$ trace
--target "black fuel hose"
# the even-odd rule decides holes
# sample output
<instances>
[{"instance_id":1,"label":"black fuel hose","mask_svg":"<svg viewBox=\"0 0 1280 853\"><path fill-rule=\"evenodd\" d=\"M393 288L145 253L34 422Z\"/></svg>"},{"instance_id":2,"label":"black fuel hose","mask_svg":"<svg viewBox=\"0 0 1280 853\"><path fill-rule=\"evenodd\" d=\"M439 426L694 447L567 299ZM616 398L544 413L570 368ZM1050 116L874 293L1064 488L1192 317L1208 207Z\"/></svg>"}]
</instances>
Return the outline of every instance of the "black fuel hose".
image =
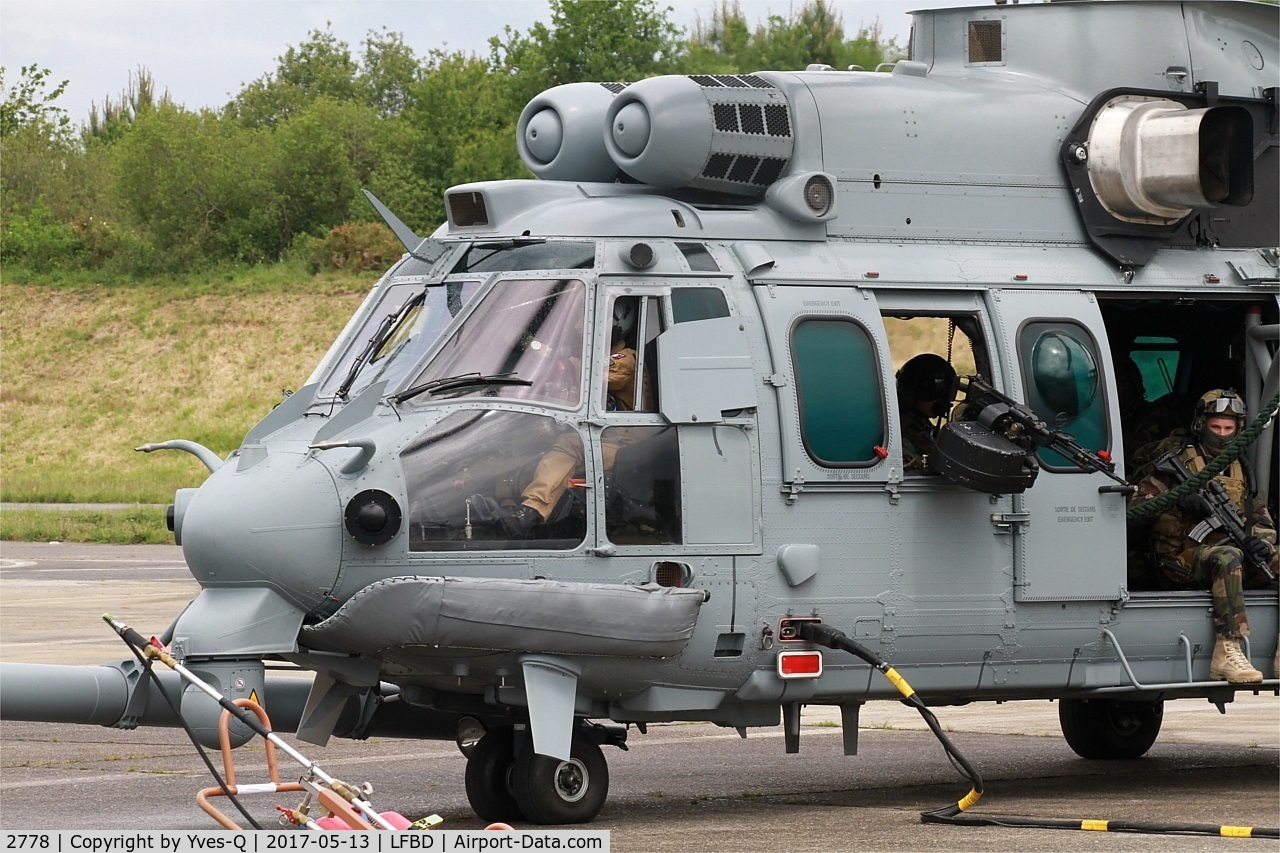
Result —
<instances>
[{"instance_id":1,"label":"black fuel hose","mask_svg":"<svg viewBox=\"0 0 1280 853\"><path fill-rule=\"evenodd\" d=\"M948 756L972 785L972 789L965 797L953 804L931 811L922 813L922 821L927 822L937 822L961 813L977 802L983 793L983 784L980 773L962 754L942 729L936 717L905 680L885 661L873 652L840 631L824 623L813 621L800 622L798 630L799 637L815 644L848 652L862 659L883 673L904 697L903 701L918 711L930 729L941 743Z\"/></svg>"},{"instance_id":2,"label":"black fuel hose","mask_svg":"<svg viewBox=\"0 0 1280 853\"><path fill-rule=\"evenodd\" d=\"M902 676L880 657L842 632L824 623L804 620L798 627L798 636L807 642L848 652L862 659L880 671L903 695L905 703L915 707L943 746L948 756L972 785L970 793L956 803L920 813L922 823L937 823L961 826L991 826L1159 834L1196 835L1249 838L1280 838L1280 828L1201 824L1174 824L1090 819L1080 820L971 815L963 813L978 801L983 793L982 779L975 767L962 755L942 730L936 718Z\"/></svg>"}]
</instances>

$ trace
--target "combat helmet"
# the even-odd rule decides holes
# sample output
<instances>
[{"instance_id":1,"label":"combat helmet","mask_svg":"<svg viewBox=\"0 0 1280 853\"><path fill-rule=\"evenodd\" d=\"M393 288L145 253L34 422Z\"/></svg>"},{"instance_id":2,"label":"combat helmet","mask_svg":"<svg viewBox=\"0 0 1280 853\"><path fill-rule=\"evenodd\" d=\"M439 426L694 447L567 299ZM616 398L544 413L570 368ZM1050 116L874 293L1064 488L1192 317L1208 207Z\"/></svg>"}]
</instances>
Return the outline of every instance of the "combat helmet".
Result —
<instances>
[{"instance_id":1,"label":"combat helmet","mask_svg":"<svg viewBox=\"0 0 1280 853\"><path fill-rule=\"evenodd\" d=\"M906 404L911 405L921 402L935 402L940 410L934 414L941 414L947 410L956 393L958 382L956 371L944 358L932 353L922 353L908 360L897 373L897 386L899 395Z\"/></svg>"},{"instance_id":2,"label":"combat helmet","mask_svg":"<svg viewBox=\"0 0 1280 853\"><path fill-rule=\"evenodd\" d=\"M1237 392L1231 389L1214 389L1201 396L1195 404L1191 429L1203 447L1213 453L1219 453L1233 436L1222 437L1210 431L1207 427L1208 419L1212 417L1231 417L1235 422L1236 428L1235 435L1244 428L1247 411L1245 402Z\"/></svg>"}]
</instances>

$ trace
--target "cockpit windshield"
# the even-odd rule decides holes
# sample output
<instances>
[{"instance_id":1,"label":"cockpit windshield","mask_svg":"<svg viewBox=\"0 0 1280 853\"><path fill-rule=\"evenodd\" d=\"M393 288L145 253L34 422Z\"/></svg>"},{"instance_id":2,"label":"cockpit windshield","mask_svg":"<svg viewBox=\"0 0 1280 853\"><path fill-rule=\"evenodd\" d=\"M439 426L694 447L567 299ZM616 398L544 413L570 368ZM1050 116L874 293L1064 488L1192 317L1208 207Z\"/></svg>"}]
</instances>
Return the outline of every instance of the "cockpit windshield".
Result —
<instances>
[{"instance_id":1,"label":"cockpit windshield","mask_svg":"<svg viewBox=\"0 0 1280 853\"><path fill-rule=\"evenodd\" d=\"M594 242L529 240L520 241L478 242L468 247L452 270L453 274L467 273L524 271L557 269L564 270L592 269L595 261L596 247Z\"/></svg>"},{"instance_id":2,"label":"cockpit windshield","mask_svg":"<svg viewBox=\"0 0 1280 853\"><path fill-rule=\"evenodd\" d=\"M573 407L579 404L583 359L586 289L582 281L571 279L511 279L498 281L400 397L422 399L463 396L499 396ZM428 386L420 396L415 391L422 386ZM473 376L479 381L461 381Z\"/></svg>"},{"instance_id":3,"label":"cockpit windshield","mask_svg":"<svg viewBox=\"0 0 1280 853\"><path fill-rule=\"evenodd\" d=\"M351 337L351 345L334 367L317 394L319 398L334 397L351 398L375 381L386 380L393 384L404 375L439 337L479 287L479 282L451 282L426 286L420 281L401 283L392 281L357 333Z\"/></svg>"}]
</instances>

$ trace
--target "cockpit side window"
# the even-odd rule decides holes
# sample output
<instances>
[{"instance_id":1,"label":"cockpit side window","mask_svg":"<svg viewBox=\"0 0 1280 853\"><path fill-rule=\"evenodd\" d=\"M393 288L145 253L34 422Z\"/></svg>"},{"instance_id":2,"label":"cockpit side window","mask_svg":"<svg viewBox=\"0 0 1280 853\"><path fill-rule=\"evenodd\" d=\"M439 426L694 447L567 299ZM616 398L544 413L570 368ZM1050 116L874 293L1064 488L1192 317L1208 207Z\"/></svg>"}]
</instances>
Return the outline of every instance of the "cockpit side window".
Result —
<instances>
[{"instance_id":1,"label":"cockpit side window","mask_svg":"<svg viewBox=\"0 0 1280 853\"><path fill-rule=\"evenodd\" d=\"M601 393L601 408L607 412L656 412L657 385L655 347L654 342L665 326L660 297L654 296L628 296L617 297L612 304L608 363Z\"/></svg>"},{"instance_id":2,"label":"cockpit side window","mask_svg":"<svg viewBox=\"0 0 1280 853\"><path fill-rule=\"evenodd\" d=\"M602 407L611 420L623 420L621 424L611 425L601 432L600 449L605 481L604 499L606 534L612 543L628 545L678 545L682 540L679 442L675 425L638 424L632 415L657 412L657 378L656 340L667 326L664 295L621 295L612 301L609 358L602 390Z\"/></svg>"}]
</instances>

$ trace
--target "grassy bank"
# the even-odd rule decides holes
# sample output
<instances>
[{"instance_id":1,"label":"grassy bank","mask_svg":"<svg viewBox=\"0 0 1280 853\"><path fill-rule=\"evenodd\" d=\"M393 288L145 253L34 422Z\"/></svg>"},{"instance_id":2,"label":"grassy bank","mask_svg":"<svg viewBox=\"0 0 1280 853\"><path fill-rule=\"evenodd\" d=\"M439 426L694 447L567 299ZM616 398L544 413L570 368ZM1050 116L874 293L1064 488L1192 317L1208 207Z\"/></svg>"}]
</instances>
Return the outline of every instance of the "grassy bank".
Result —
<instances>
[{"instance_id":1,"label":"grassy bank","mask_svg":"<svg viewBox=\"0 0 1280 853\"><path fill-rule=\"evenodd\" d=\"M0 377L0 500L26 502L94 502L169 503L176 488L198 485L208 473L193 456L174 452L139 454L132 449L146 442L180 437L200 442L223 456L238 445L246 430L281 400L281 391L301 386L375 278L282 277L278 271L190 281L135 284L5 284L0 287Z\"/></svg>"},{"instance_id":2,"label":"grassy bank","mask_svg":"<svg viewBox=\"0 0 1280 853\"><path fill-rule=\"evenodd\" d=\"M164 506L140 505L129 509L79 510L71 509L5 509L0 512L0 540L40 542L83 542L113 544L173 544L173 535L166 527Z\"/></svg>"}]
</instances>

